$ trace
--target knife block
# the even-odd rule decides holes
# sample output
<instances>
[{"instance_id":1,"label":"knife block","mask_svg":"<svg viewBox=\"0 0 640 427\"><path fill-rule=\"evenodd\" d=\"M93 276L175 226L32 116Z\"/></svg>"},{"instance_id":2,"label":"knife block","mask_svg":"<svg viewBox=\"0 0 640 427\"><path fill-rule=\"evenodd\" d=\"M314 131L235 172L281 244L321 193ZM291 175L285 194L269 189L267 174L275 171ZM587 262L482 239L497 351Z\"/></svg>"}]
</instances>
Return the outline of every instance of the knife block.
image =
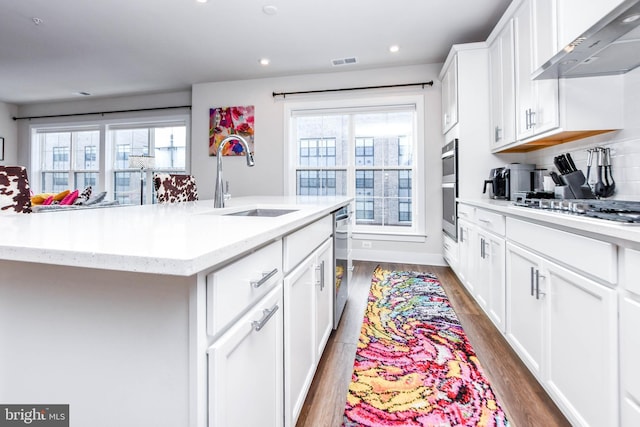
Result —
<instances>
[{"instance_id":1,"label":"knife block","mask_svg":"<svg viewBox=\"0 0 640 427\"><path fill-rule=\"evenodd\" d=\"M561 175L560 177L567 187L570 193L568 198L583 199L594 199L595 197L590 187L586 182L586 179L582 171L578 170L567 174Z\"/></svg>"}]
</instances>

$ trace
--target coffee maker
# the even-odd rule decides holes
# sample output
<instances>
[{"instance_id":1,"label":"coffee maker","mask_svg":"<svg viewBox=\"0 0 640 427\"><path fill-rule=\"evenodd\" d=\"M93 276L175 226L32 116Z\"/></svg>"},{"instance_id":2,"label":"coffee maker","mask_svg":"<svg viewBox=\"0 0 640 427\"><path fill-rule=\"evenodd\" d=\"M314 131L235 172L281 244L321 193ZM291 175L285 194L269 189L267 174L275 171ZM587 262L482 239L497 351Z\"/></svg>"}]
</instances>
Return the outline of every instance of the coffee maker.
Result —
<instances>
[{"instance_id":1,"label":"coffee maker","mask_svg":"<svg viewBox=\"0 0 640 427\"><path fill-rule=\"evenodd\" d=\"M495 199L514 200L516 193L523 192L527 192L532 190L532 173L535 168L535 164L528 164L512 163L503 167L491 169L489 179L484 181L483 193L486 193L488 184L491 186L490 198Z\"/></svg>"}]
</instances>

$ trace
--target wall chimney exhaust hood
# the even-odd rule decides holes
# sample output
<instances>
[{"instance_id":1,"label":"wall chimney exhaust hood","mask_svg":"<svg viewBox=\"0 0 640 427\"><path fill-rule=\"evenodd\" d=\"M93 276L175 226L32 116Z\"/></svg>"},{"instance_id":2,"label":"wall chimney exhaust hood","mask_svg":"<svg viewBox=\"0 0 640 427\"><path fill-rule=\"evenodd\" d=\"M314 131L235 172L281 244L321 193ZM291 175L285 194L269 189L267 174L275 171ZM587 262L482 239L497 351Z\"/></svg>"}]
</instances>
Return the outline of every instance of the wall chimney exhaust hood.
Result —
<instances>
[{"instance_id":1,"label":"wall chimney exhaust hood","mask_svg":"<svg viewBox=\"0 0 640 427\"><path fill-rule=\"evenodd\" d=\"M640 65L640 0L626 0L588 30L545 63L532 74L535 80L624 74Z\"/></svg>"}]
</instances>

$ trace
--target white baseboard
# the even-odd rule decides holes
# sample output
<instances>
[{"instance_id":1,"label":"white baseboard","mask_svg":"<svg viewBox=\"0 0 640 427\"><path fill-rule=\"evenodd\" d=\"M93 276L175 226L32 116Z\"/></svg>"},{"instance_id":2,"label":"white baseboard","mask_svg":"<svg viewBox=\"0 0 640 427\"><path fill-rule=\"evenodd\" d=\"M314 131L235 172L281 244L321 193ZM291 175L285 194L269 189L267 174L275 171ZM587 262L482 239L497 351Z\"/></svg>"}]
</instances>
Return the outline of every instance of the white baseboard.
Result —
<instances>
[{"instance_id":1,"label":"white baseboard","mask_svg":"<svg viewBox=\"0 0 640 427\"><path fill-rule=\"evenodd\" d=\"M352 249L352 259L355 260L379 262L399 263L425 265L444 266L448 265L441 254L423 253L374 250L369 250L355 249Z\"/></svg>"}]
</instances>

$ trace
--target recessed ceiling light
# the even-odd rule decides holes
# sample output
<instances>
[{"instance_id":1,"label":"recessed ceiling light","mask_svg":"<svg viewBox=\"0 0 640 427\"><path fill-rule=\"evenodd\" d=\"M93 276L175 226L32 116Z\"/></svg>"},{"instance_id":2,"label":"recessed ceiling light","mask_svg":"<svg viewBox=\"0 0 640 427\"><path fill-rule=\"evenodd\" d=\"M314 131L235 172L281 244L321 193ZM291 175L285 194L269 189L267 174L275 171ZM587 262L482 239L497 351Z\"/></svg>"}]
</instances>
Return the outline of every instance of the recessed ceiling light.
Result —
<instances>
[{"instance_id":1,"label":"recessed ceiling light","mask_svg":"<svg viewBox=\"0 0 640 427\"><path fill-rule=\"evenodd\" d=\"M201 3L207 3L208 0L196 0L196 2Z\"/></svg>"},{"instance_id":2,"label":"recessed ceiling light","mask_svg":"<svg viewBox=\"0 0 640 427\"><path fill-rule=\"evenodd\" d=\"M270 64L270 60L267 58L263 58L259 60L260 65L265 66L269 65Z\"/></svg>"},{"instance_id":3,"label":"recessed ceiling light","mask_svg":"<svg viewBox=\"0 0 640 427\"><path fill-rule=\"evenodd\" d=\"M275 5L265 5L263 8L263 13L264 13L268 15L274 15L277 13L278 9Z\"/></svg>"},{"instance_id":4,"label":"recessed ceiling light","mask_svg":"<svg viewBox=\"0 0 640 427\"><path fill-rule=\"evenodd\" d=\"M39 25L43 23L43 20L42 19L37 17L33 17L32 20L32 21L35 25Z\"/></svg>"},{"instance_id":5,"label":"recessed ceiling light","mask_svg":"<svg viewBox=\"0 0 640 427\"><path fill-rule=\"evenodd\" d=\"M389 47L389 51L393 53L395 53L399 51L399 46L397 45L393 45Z\"/></svg>"}]
</instances>

